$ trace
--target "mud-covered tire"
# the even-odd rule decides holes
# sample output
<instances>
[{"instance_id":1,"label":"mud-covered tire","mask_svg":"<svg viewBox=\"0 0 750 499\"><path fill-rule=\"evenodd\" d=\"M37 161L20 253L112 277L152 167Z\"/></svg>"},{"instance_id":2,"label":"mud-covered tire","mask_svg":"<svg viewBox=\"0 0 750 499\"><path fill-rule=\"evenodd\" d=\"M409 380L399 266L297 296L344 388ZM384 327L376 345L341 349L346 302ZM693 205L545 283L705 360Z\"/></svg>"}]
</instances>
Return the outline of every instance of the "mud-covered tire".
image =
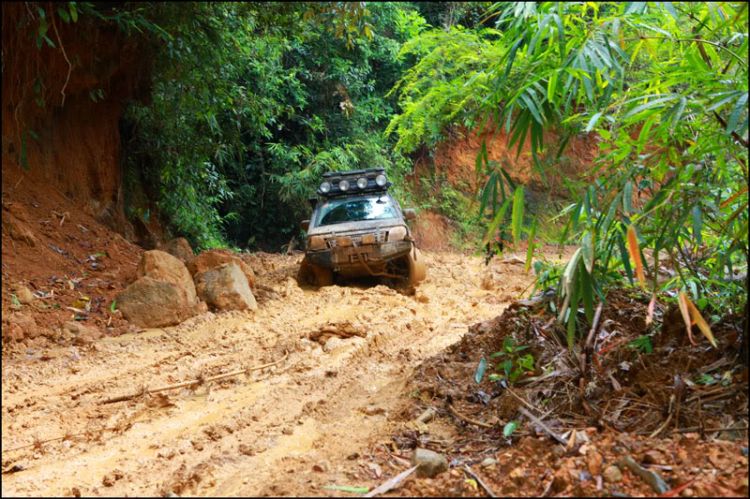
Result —
<instances>
[{"instance_id":1,"label":"mud-covered tire","mask_svg":"<svg viewBox=\"0 0 750 499\"><path fill-rule=\"evenodd\" d=\"M426 265L423 257L418 249L414 248L407 258L409 275L406 282L407 286L413 286L426 278Z\"/></svg>"},{"instance_id":2,"label":"mud-covered tire","mask_svg":"<svg viewBox=\"0 0 750 499\"><path fill-rule=\"evenodd\" d=\"M298 271L297 278L298 284L303 285L309 285L319 287L333 285L333 273L332 269L317 266L308 264L306 260L303 260Z\"/></svg>"},{"instance_id":3,"label":"mud-covered tire","mask_svg":"<svg viewBox=\"0 0 750 499\"><path fill-rule=\"evenodd\" d=\"M320 287L333 285L334 277L333 270L328 268L316 266L311 266L315 275L315 286Z\"/></svg>"}]
</instances>

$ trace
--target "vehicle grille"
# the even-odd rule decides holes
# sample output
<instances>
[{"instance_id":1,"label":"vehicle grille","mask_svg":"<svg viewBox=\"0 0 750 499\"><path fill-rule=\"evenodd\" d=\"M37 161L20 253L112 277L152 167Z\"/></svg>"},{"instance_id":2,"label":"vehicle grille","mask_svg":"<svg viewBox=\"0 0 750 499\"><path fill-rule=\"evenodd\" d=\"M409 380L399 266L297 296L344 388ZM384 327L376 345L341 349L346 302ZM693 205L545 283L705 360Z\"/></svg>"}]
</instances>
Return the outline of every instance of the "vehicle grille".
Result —
<instances>
[{"instance_id":1,"label":"vehicle grille","mask_svg":"<svg viewBox=\"0 0 750 499\"><path fill-rule=\"evenodd\" d=\"M379 244L386 242L388 237L388 231L380 231L375 233L376 239L376 243ZM362 237L366 234L361 234L357 235L353 235L347 236L352 239L353 245L354 247L358 247L362 246ZM344 237L344 235L326 238L325 240L328 248L333 248L337 246L337 241L338 237Z\"/></svg>"}]
</instances>

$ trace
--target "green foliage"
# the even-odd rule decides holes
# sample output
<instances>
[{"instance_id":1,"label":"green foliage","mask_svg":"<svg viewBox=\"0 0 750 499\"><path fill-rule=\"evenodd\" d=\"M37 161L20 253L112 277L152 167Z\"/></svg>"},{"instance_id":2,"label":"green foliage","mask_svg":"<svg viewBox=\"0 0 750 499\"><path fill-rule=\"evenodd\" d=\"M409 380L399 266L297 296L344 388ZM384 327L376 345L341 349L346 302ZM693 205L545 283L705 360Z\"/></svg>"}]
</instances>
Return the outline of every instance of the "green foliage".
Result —
<instances>
[{"instance_id":1,"label":"green foliage","mask_svg":"<svg viewBox=\"0 0 750 499\"><path fill-rule=\"evenodd\" d=\"M651 342L649 335L643 335L628 344L629 349L630 348L636 349L640 352L648 354L652 353L653 348Z\"/></svg>"},{"instance_id":2,"label":"green foliage","mask_svg":"<svg viewBox=\"0 0 750 499\"><path fill-rule=\"evenodd\" d=\"M362 4L327 3L310 5L300 4L198 4L194 11L170 4L151 6L147 16L171 35L169 40L158 47L158 57L153 77L153 102L148 105L130 103L125 121L128 166L140 183L158 186L158 208L177 234L186 236L200 249L224 244L226 239L241 245L260 245L273 250L299 236L298 221L309 213L308 200L324 171L386 166L396 195L404 195L408 161L380 134L393 114L393 100L383 97L400 76L402 63L394 59L403 41L403 33L391 30L396 17L420 25L408 5L376 4L366 9Z\"/></svg>"},{"instance_id":3,"label":"green foliage","mask_svg":"<svg viewBox=\"0 0 750 499\"><path fill-rule=\"evenodd\" d=\"M593 133L602 138L597 166L588 174L597 178L586 184L572 182L573 203L560 214L568 219L559 243L576 242L581 248L563 271L558 288L560 322L567 326L570 345L584 328L575 312L582 301L589 322L595 299L604 300L603 288L621 283L623 270L632 286L634 273L626 243L628 228L634 227L640 255L653 290L691 290L696 303L702 299L711 309L721 305L724 314L739 311L748 298L744 283L732 278L738 268L747 269L748 241L747 195L748 69L748 6L743 3L495 3L487 12L496 29L426 31L403 48L419 58L399 83L401 112L387 128L399 136L398 146L406 150L435 143L448 126L464 124L482 131L488 122L504 128L519 156L528 136L534 163L543 175L541 157L547 153L542 132L553 129L562 139L551 152L560 158L573 134ZM491 195L502 176L501 164L488 167L483 150L477 157L477 172L489 179L480 193L480 215L506 202L504 196ZM660 286L656 276L665 256L679 275Z\"/></svg>"},{"instance_id":4,"label":"green foliage","mask_svg":"<svg viewBox=\"0 0 750 499\"><path fill-rule=\"evenodd\" d=\"M486 359L483 357L480 361L478 365L477 369L475 373L475 379L476 383L480 384L482 380L485 373L486 367Z\"/></svg>"},{"instance_id":5,"label":"green foliage","mask_svg":"<svg viewBox=\"0 0 750 499\"><path fill-rule=\"evenodd\" d=\"M531 354L522 355L518 353L530 347L528 346L518 346L512 337L506 336L503 342L503 346L502 350L491 355L494 358L500 358L502 362L496 366L496 370L502 370L504 373L504 378L497 375L491 375L491 379L506 379L511 382L515 382L523 373L534 369L534 360Z\"/></svg>"},{"instance_id":6,"label":"green foliage","mask_svg":"<svg viewBox=\"0 0 750 499\"><path fill-rule=\"evenodd\" d=\"M505 438L508 438L513 434L520 424L520 422L518 421L511 421L504 426L503 430L503 434Z\"/></svg>"}]
</instances>

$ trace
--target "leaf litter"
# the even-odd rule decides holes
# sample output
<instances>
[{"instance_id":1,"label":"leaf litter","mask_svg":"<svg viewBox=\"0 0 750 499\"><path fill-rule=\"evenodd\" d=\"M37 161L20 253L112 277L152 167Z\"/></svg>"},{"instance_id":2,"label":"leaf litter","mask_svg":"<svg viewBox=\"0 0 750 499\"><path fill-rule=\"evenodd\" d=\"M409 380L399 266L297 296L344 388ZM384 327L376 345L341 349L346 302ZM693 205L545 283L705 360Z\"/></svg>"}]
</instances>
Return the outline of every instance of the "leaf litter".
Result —
<instances>
[{"instance_id":1,"label":"leaf litter","mask_svg":"<svg viewBox=\"0 0 750 499\"><path fill-rule=\"evenodd\" d=\"M433 448L451 457L451 470L429 482L416 480L407 483L394 495L485 495L485 490L466 485L464 478L454 474L463 464L471 465L490 458L498 463L482 471L487 486L499 495L543 495L746 496L748 492L747 456L742 453L748 442L747 387L746 368L740 360L736 326L730 317L704 329L684 298L672 306L643 293L618 289L608 296L589 349L582 348L585 338L577 338L572 350L565 349L565 333L554 330L554 311L515 302L499 317L473 325L461 341L419 365L406 390L427 395L410 399L409 411L416 416L432 409L436 418L419 433L408 427L391 438L401 452L438 441L443 443ZM508 338L534 356L534 369L511 382L501 375L480 376L480 371L501 373L503 364L492 358L508 344ZM681 315L700 327L706 338L702 341L688 336ZM581 370L581 357L589 350L589 369ZM481 391L490 395L489 403L482 403L476 394Z\"/></svg>"}]
</instances>

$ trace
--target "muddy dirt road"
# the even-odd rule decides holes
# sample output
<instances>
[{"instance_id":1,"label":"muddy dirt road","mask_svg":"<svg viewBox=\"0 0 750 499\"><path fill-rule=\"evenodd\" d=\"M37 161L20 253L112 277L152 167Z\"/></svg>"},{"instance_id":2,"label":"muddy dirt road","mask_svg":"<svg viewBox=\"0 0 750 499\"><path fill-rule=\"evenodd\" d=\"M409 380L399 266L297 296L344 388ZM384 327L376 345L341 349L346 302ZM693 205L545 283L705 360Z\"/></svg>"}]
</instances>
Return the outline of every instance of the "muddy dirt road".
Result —
<instances>
[{"instance_id":1,"label":"muddy dirt road","mask_svg":"<svg viewBox=\"0 0 750 499\"><path fill-rule=\"evenodd\" d=\"M141 331L76 347L29 351L24 357L2 362L2 427L3 471L18 465L23 470L2 476L2 495L164 495L168 493L202 495L351 495L323 487L331 485L347 485L374 486L383 481L375 467L364 480L368 454L398 425L405 424L397 413L405 382L415 365L458 340L472 323L498 315L530 282L521 265L496 261L487 269L480 258L448 253L427 253L428 277L410 297L386 286L362 283L320 289L300 288L294 279L300 255L263 257L259 276L259 312L206 314L175 327ZM282 359L287 350L289 355L279 365L230 379L110 404L99 403L108 397L214 375ZM322 345L307 336L328 323L348 322L365 337L335 338ZM12 451L7 450L67 434L66 439Z\"/></svg>"}]
</instances>

